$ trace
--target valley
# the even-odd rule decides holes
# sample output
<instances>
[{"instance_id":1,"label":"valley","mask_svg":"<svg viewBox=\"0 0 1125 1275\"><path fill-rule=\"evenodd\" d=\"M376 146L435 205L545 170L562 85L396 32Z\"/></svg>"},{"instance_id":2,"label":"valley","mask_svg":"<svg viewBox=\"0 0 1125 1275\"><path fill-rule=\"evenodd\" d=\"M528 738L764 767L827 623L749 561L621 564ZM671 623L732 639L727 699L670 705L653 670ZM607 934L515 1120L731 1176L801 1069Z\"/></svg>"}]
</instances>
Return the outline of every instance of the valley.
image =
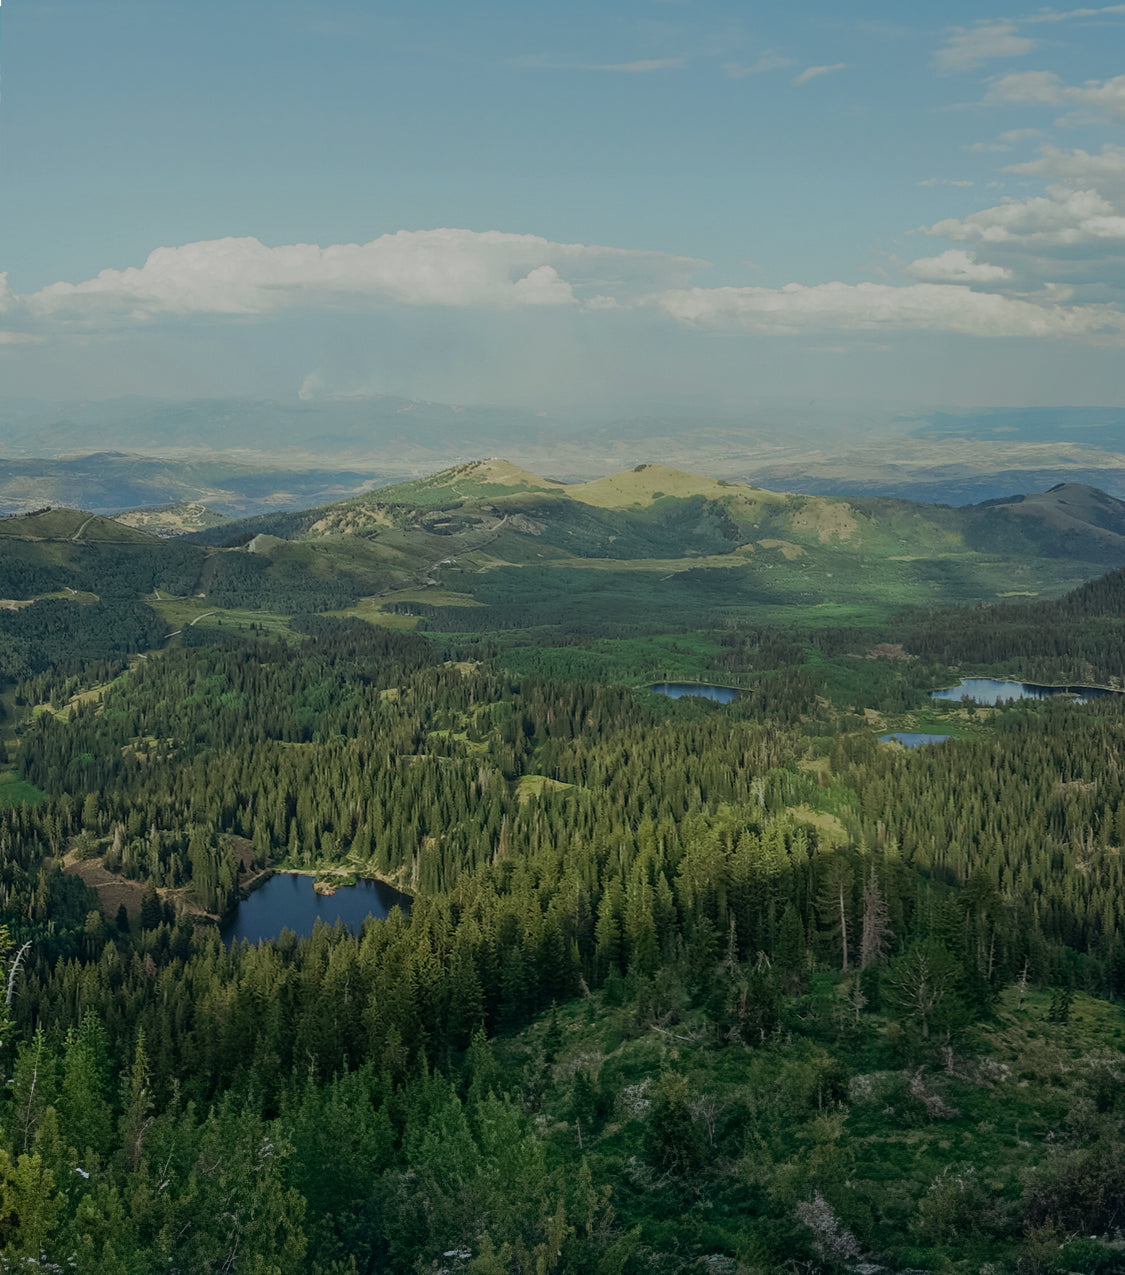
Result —
<instances>
[{"instance_id":1,"label":"valley","mask_svg":"<svg viewBox=\"0 0 1125 1275\"><path fill-rule=\"evenodd\" d=\"M1081 483L958 509L894 499L803 497L651 465L566 484L493 458L302 510L274 512L166 537L92 513L57 508L0 520L0 626L4 759L0 779L0 904L14 993L0 1036L11 1096L0 1107L0 1165L13 1211L0 1228L5 1255L73 1254L80 1270L237 1269L333 1275L381 1271L730 1272L1111 1272L1125 1253L1125 932L1122 928L1125 706L1118 695L981 704L931 696L969 676L1120 688L1125 682L1125 505ZM281 890L296 929L331 905L358 915L295 934L270 900Z\"/></svg>"}]
</instances>

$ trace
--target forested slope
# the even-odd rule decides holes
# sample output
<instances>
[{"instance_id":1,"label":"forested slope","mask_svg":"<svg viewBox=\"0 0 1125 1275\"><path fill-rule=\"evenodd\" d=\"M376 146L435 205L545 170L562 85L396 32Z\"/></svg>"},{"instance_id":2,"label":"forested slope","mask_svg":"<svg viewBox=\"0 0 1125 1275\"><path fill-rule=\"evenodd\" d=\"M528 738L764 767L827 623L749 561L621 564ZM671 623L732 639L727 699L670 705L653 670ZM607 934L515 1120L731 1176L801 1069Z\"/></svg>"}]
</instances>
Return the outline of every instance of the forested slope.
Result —
<instances>
[{"instance_id":1,"label":"forested slope","mask_svg":"<svg viewBox=\"0 0 1125 1275\"><path fill-rule=\"evenodd\" d=\"M852 1269L862 1257L895 1269L1114 1270L1114 1231L1125 1219L1121 1009L1125 985L1121 858L1125 826L1125 706L1038 704L988 716L973 738L915 754L877 744L862 719L833 705L803 642L766 634L721 648L729 661L794 661L732 706L667 701L620 686L510 674L492 643L441 651L422 637L320 618L298 644L236 634L156 655L69 707L46 672L17 688L26 703L57 702L28 721L15 760L26 797L0 812L0 888L12 959L24 942L1 1058L12 1083L1 1109L5 1260L38 1259L95 1271L623 1271ZM413 893L410 916L231 949L192 915L231 906L240 876L269 864L380 874ZM92 862L147 886L140 913L103 915L75 873Z\"/></svg>"}]
</instances>

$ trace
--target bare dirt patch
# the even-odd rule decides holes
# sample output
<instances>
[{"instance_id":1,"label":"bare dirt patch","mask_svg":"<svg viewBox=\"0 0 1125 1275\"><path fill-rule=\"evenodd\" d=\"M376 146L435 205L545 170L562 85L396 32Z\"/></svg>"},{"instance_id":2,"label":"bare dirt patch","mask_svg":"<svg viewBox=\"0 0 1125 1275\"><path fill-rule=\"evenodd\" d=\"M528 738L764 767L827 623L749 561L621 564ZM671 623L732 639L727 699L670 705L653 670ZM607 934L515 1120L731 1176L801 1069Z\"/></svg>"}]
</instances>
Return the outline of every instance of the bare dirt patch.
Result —
<instances>
[{"instance_id":1,"label":"bare dirt patch","mask_svg":"<svg viewBox=\"0 0 1125 1275\"><path fill-rule=\"evenodd\" d=\"M106 919L112 921L116 918L120 906L124 905L131 923L139 919L144 888L140 882L128 880L107 870L100 859L71 860L68 855L62 870L67 874L78 876L86 886L95 892L99 910Z\"/></svg>"},{"instance_id":2,"label":"bare dirt patch","mask_svg":"<svg viewBox=\"0 0 1125 1275\"><path fill-rule=\"evenodd\" d=\"M887 659L908 660L914 658L906 651L901 643L888 643L884 642L875 645L868 654L866 658L873 659L883 658Z\"/></svg>"},{"instance_id":3,"label":"bare dirt patch","mask_svg":"<svg viewBox=\"0 0 1125 1275\"><path fill-rule=\"evenodd\" d=\"M778 550L786 560L792 560L804 555L805 551L801 546L779 539L764 539L756 542L761 548Z\"/></svg>"}]
</instances>

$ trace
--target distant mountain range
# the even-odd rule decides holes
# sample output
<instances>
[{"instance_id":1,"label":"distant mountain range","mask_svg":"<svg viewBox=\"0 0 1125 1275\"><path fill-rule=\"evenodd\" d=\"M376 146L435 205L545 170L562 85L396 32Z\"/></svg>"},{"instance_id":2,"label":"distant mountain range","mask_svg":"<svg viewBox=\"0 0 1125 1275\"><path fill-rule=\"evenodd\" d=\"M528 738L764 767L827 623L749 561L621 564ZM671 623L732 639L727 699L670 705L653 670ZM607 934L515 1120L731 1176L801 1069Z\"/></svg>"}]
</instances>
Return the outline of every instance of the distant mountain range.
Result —
<instances>
[{"instance_id":1,"label":"distant mountain range","mask_svg":"<svg viewBox=\"0 0 1125 1275\"><path fill-rule=\"evenodd\" d=\"M184 503L204 504L221 515L242 516L270 509L297 509L357 493L391 479L367 470L284 469L268 463L249 464L218 455L165 458L118 452L107 452L66 459L0 459L0 513L15 513L49 504L70 506L103 513L174 506L173 513Z\"/></svg>"},{"instance_id":2,"label":"distant mountain range","mask_svg":"<svg viewBox=\"0 0 1125 1275\"><path fill-rule=\"evenodd\" d=\"M227 399L169 403L140 399L66 405L6 404L0 413L0 513L54 502L105 511L196 501L232 517L320 504L401 479L418 477L486 454L503 455L530 471L576 481L652 461L781 490L837 496L893 496L960 506L1073 481L1125 498L1125 408L998 409L906 416L886 412L772 405L754 409L582 422L515 408L437 404L387 397L306 402Z\"/></svg>"}]
</instances>

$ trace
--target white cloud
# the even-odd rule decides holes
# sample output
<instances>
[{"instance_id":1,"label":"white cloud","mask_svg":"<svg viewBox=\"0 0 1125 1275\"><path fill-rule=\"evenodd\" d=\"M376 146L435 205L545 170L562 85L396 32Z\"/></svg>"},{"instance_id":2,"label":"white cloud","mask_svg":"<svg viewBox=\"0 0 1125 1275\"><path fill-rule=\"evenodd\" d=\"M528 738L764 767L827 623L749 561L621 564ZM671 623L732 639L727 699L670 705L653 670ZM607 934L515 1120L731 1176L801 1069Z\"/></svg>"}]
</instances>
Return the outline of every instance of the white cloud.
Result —
<instances>
[{"instance_id":1,"label":"white cloud","mask_svg":"<svg viewBox=\"0 0 1125 1275\"><path fill-rule=\"evenodd\" d=\"M904 273L919 281L935 283L997 283L1011 279L1013 273L1004 267L978 262L974 255L962 249L950 249L934 257L918 258L904 267Z\"/></svg>"},{"instance_id":2,"label":"white cloud","mask_svg":"<svg viewBox=\"0 0 1125 1275\"><path fill-rule=\"evenodd\" d=\"M663 311L682 322L698 326L742 329L767 334L796 334L808 331L929 331L985 337L1074 338L1097 342L1118 342L1125 338L1125 312L1109 305L1063 306L1047 292L1044 304L971 289L957 284L917 283L901 287L866 282L854 285L835 282L812 286L793 283L779 289L749 287L699 288L671 291L652 299Z\"/></svg>"},{"instance_id":3,"label":"white cloud","mask_svg":"<svg viewBox=\"0 0 1125 1275\"><path fill-rule=\"evenodd\" d=\"M1108 144L1096 153L1044 145L1035 159L1006 167L1005 172L1023 177L1054 179L1040 195L1001 197L999 201L962 217L947 217L923 228L928 233L968 249L975 267L1007 271L992 281L1001 291L1014 295L1039 287L1072 287L1081 290L1080 300L1098 302L1125 297L1125 146ZM934 259L939 266L922 265L921 269L941 269L941 262L956 264L959 259L947 252ZM915 268L908 269L914 277L922 277ZM979 275L977 282L990 282Z\"/></svg>"},{"instance_id":4,"label":"white cloud","mask_svg":"<svg viewBox=\"0 0 1125 1275\"><path fill-rule=\"evenodd\" d=\"M1044 10L1024 18L1021 20L1029 24L1048 23L1056 23L1065 21L1125 15L1125 4L1091 8L1081 8L1065 11Z\"/></svg>"},{"instance_id":5,"label":"white cloud","mask_svg":"<svg viewBox=\"0 0 1125 1275\"><path fill-rule=\"evenodd\" d=\"M944 186L962 188L972 187L975 183L970 180L942 178L930 178L921 180L916 183L919 187L931 187Z\"/></svg>"},{"instance_id":6,"label":"white cloud","mask_svg":"<svg viewBox=\"0 0 1125 1275\"><path fill-rule=\"evenodd\" d=\"M0 330L0 345L17 345L37 343L44 339L38 335L22 332Z\"/></svg>"},{"instance_id":7,"label":"white cloud","mask_svg":"<svg viewBox=\"0 0 1125 1275\"><path fill-rule=\"evenodd\" d=\"M980 141L964 147L967 151L977 153L984 153L1005 152L1011 150L1015 145L1042 136L1042 130L1033 128L1007 130L991 142Z\"/></svg>"},{"instance_id":8,"label":"white cloud","mask_svg":"<svg viewBox=\"0 0 1125 1275\"><path fill-rule=\"evenodd\" d=\"M934 55L934 63L940 70L952 72L974 69L993 59L1024 56L1037 46L1034 39L1018 34L1016 23L1012 21L983 22L975 26L951 28L946 35L946 42Z\"/></svg>"},{"instance_id":9,"label":"white cloud","mask_svg":"<svg viewBox=\"0 0 1125 1275\"><path fill-rule=\"evenodd\" d=\"M540 265L531 270L526 276L516 281L512 288L513 294L521 305L547 305L570 304L575 300L572 285L560 278L555 268L549 265Z\"/></svg>"},{"instance_id":10,"label":"white cloud","mask_svg":"<svg viewBox=\"0 0 1125 1275\"><path fill-rule=\"evenodd\" d=\"M1083 245L1103 248L1115 245L1125 246L1125 215L1094 189L1078 190L1058 184L1048 188L1046 195L1020 200L1010 200L962 218L946 218L927 228L928 233L957 242L993 246L1016 246L1037 251L1064 247L1070 249Z\"/></svg>"},{"instance_id":11,"label":"white cloud","mask_svg":"<svg viewBox=\"0 0 1125 1275\"><path fill-rule=\"evenodd\" d=\"M1040 45L1038 40L1021 32L1021 28L1043 24L1088 19L1125 16L1125 5L1112 5L1099 8L1082 8L1065 11L1042 10L1036 14L1004 19L983 19L970 26L950 27L945 34L945 42L934 54L934 65L941 71L956 72L976 69L990 61L1007 58L1024 57Z\"/></svg>"},{"instance_id":12,"label":"white cloud","mask_svg":"<svg viewBox=\"0 0 1125 1275\"><path fill-rule=\"evenodd\" d=\"M1102 191L1125 185L1125 146L1106 143L1096 155L1081 149L1068 151L1049 145L1042 146L1038 159L1005 167L1004 172L1023 175L1046 177L1078 186L1090 186Z\"/></svg>"},{"instance_id":13,"label":"white cloud","mask_svg":"<svg viewBox=\"0 0 1125 1275\"><path fill-rule=\"evenodd\" d=\"M793 64L793 59L782 56L772 51L767 51L753 62L745 64L741 63L729 62L725 64L723 69L730 78L738 79L789 67Z\"/></svg>"},{"instance_id":14,"label":"white cloud","mask_svg":"<svg viewBox=\"0 0 1125 1275\"><path fill-rule=\"evenodd\" d=\"M1080 86L1067 85L1056 73L1046 71L1011 72L993 80L984 99L985 105L1040 105L1083 108L1111 118L1125 118L1125 75L1101 81L1089 80Z\"/></svg>"},{"instance_id":15,"label":"white cloud","mask_svg":"<svg viewBox=\"0 0 1125 1275\"><path fill-rule=\"evenodd\" d=\"M810 66L793 78L792 83L796 85L802 85L815 78L846 68L847 64L842 62L834 64Z\"/></svg>"},{"instance_id":16,"label":"white cloud","mask_svg":"<svg viewBox=\"0 0 1125 1275\"><path fill-rule=\"evenodd\" d=\"M572 305L588 292L624 295L686 283L706 262L659 253L553 242L538 236L446 229L390 233L365 244L265 246L255 238L229 238L154 249L142 267L102 271L94 278L76 284L57 282L22 300L28 311L37 317L146 319L161 315L259 315L294 308L350 308L374 305L420 305L503 309Z\"/></svg>"}]
</instances>

